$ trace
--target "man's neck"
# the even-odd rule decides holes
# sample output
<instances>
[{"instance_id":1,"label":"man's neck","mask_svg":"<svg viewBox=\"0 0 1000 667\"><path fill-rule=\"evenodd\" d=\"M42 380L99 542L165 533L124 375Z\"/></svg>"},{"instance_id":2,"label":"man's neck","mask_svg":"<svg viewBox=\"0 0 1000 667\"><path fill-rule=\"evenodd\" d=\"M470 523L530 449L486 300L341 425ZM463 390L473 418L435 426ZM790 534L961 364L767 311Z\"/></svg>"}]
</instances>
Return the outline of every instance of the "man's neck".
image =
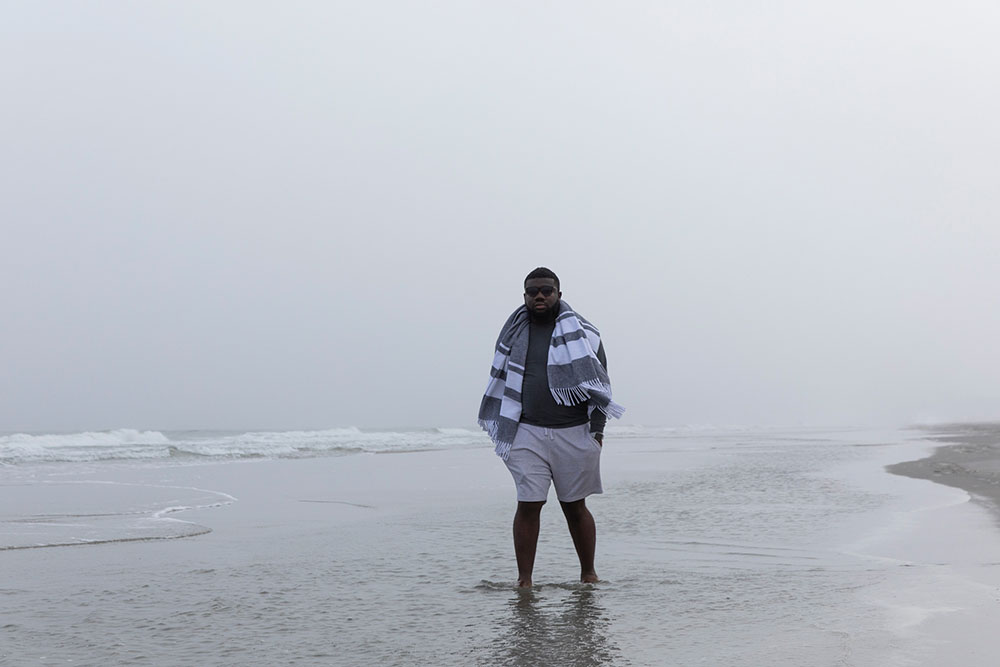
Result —
<instances>
[{"instance_id":1,"label":"man's neck","mask_svg":"<svg viewBox=\"0 0 1000 667\"><path fill-rule=\"evenodd\" d=\"M529 317L532 324L550 324L554 323L558 312L558 307L540 314L529 311Z\"/></svg>"}]
</instances>

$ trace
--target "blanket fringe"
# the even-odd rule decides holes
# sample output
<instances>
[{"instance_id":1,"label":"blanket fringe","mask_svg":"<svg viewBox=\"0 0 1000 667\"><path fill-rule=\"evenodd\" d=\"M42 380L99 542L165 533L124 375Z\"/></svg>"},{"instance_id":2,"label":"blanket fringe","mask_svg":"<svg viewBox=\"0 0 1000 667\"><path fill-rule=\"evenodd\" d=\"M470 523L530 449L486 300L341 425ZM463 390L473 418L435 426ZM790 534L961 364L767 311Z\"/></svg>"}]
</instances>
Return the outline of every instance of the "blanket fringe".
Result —
<instances>
[{"instance_id":1,"label":"blanket fringe","mask_svg":"<svg viewBox=\"0 0 1000 667\"><path fill-rule=\"evenodd\" d=\"M499 431L499 420L485 420L479 419L478 423L483 430L486 431L491 440L495 443L495 454L505 461L509 458L509 453L513 443L511 442L500 440Z\"/></svg>"},{"instance_id":2,"label":"blanket fringe","mask_svg":"<svg viewBox=\"0 0 1000 667\"><path fill-rule=\"evenodd\" d=\"M625 407L612 401L607 404L609 405L603 407L597 406L600 410L610 417L619 419L625 414Z\"/></svg>"},{"instance_id":3,"label":"blanket fringe","mask_svg":"<svg viewBox=\"0 0 1000 667\"><path fill-rule=\"evenodd\" d=\"M556 402L561 405L570 406L589 401L591 391L610 396L611 394L611 388L609 384L598 382L600 381L590 381L573 387L563 388L552 388L551 392Z\"/></svg>"},{"instance_id":4,"label":"blanket fringe","mask_svg":"<svg viewBox=\"0 0 1000 667\"><path fill-rule=\"evenodd\" d=\"M498 421L494 420L489 420L479 419L478 422L479 426L488 434L491 439L495 441L499 427Z\"/></svg>"},{"instance_id":5,"label":"blanket fringe","mask_svg":"<svg viewBox=\"0 0 1000 667\"><path fill-rule=\"evenodd\" d=\"M509 457L511 448L513 443L509 442L497 442L494 450L497 456L499 456L502 460L507 461Z\"/></svg>"}]
</instances>

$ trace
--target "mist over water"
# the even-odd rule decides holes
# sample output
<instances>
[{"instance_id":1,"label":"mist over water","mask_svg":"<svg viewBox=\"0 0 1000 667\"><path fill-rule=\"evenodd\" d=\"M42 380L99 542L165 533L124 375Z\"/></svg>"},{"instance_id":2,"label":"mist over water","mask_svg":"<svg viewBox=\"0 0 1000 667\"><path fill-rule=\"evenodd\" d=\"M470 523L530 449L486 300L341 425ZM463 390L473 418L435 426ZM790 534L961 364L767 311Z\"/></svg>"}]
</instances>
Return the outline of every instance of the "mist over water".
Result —
<instances>
[{"instance_id":1,"label":"mist over water","mask_svg":"<svg viewBox=\"0 0 1000 667\"><path fill-rule=\"evenodd\" d=\"M0 31L11 55L0 63L7 103L0 108L0 197L5 203L0 302L0 430L208 429L319 430L326 428L463 425L474 419L500 325L521 299L522 276L539 264L557 271L565 298L602 331L616 394L637 424L890 424L998 417L1000 310L991 307L997 276L1000 115L1000 12L983 2L880 2L713 4L633 1L611 4L440 5L433 10L406 0L377 5L310 2L279 8L220 0L209 9L159 2L108 8L40 1L10 6Z\"/></svg>"}]
</instances>

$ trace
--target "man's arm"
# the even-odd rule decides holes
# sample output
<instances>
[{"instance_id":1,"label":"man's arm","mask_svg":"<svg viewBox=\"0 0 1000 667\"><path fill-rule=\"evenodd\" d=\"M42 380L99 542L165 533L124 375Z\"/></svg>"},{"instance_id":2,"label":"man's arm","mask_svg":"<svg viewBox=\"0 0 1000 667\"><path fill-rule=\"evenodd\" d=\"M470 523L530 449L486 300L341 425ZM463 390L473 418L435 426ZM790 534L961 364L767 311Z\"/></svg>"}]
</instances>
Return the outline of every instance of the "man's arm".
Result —
<instances>
[{"instance_id":1,"label":"man's arm","mask_svg":"<svg viewBox=\"0 0 1000 667\"><path fill-rule=\"evenodd\" d=\"M594 409L591 416L590 429L592 436L597 440L599 444L603 445L604 430L607 420L607 416L600 410ZM596 353L597 357L607 371L607 360L602 340Z\"/></svg>"}]
</instances>

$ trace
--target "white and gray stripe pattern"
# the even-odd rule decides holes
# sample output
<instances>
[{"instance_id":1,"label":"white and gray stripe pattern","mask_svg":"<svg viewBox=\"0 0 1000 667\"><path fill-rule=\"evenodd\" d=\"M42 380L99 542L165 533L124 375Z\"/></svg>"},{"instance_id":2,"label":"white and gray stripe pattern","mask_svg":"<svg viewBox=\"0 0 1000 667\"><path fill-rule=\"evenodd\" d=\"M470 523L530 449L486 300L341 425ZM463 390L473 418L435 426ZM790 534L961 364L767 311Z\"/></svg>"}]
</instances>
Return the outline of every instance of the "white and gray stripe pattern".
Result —
<instances>
[{"instance_id":1,"label":"white and gray stripe pattern","mask_svg":"<svg viewBox=\"0 0 1000 667\"><path fill-rule=\"evenodd\" d=\"M547 366L548 381L554 400L560 405L576 405L587 402L589 414L596 408L611 417L620 418L625 408L612 401L610 378L595 354L600 346L600 333L591 323L574 312L566 301L559 301L559 309L548 353ZM495 444L497 455L506 460L518 428L522 405L521 394L529 335L529 314L526 306L520 306L506 321L497 340L490 379L480 407L478 422Z\"/></svg>"}]
</instances>

